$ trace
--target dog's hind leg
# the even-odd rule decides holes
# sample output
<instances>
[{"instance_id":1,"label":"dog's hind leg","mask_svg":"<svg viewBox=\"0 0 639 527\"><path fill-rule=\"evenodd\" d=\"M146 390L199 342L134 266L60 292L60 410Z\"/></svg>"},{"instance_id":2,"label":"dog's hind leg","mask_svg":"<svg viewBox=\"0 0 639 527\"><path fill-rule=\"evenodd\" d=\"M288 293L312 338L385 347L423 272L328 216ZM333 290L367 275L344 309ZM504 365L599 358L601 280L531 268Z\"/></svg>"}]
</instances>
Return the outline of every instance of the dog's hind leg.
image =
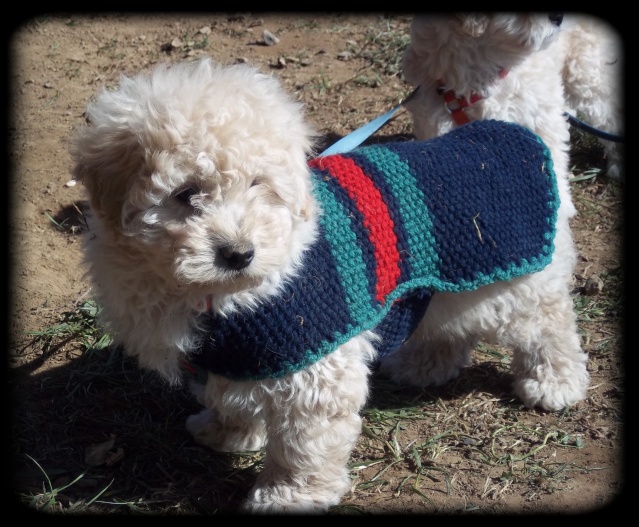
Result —
<instances>
[{"instance_id":1,"label":"dog's hind leg","mask_svg":"<svg viewBox=\"0 0 639 527\"><path fill-rule=\"evenodd\" d=\"M551 411L556 411L575 404L586 398L586 393L589 382L589 374L587 370L587 354L581 350L579 336L577 330L572 298L567 290L547 291L538 296L536 309L525 311L518 322L509 326L502 339L503 344L512 347L514 352L511 368L514 375L514 391L527 407L538 407ZM548 278L540 274L531 276L525 286L533 288L538 291L547 286Z\"/></svg>"},{"instance_id":2,"label":"dog's hind leg","mask_svg":"<svg viewBox=\"0 0 639 527\"><path fill-rule=\"evenodd\" d=\"M543 271L522 277L511 284L511 295L504 307L504 316L500 317L496 337L499 343L512 349L514 353L511 368L514 375L514 390L526 406L542 408L551 411L556 411L585 399L590 377L587 368L587 354L582 351L577 326L577 321L570 289L574 263L576 256L570 231L565 223L558 222L553 260Z\"/></svg>"},{"instance_id":3,"label":"dog's hind leg","mask_svg":"<svg viewBox=\"0 0 639 527\"><path fill-rule=\"evenodd\" d=\"M589 377L586 367L587 355L581 350L572 300L563 269L556 269L553 263L548 269L533 275L529 275L512 282L498 282L471 292L438 294L434 295L428 310L417 331L401 349L383 360L380 371L397 383L422 387L441 384L454 377L466 366L470 365L470 353L478 338L513 349L512 371L514 375L514 389L525 405L530 407L537 406L547 410L560 410L585 398Z\"/></svg>"},{"instance_id":4,"label":"dog's hind leg","mask_svg":"<svg viewBox=\"0 0 639 527\"><path fill-rule=\"evenodd\" d=\"M361 432L361 419L359 412L365 403L368 393L369 359L375 352L367 338L357 336L331 354L304 370L275 381L264 381L266 396L264 402L268 432L264 467L243 506L244 511L263 513L284 513L321 512L338 503L341 497L350 490L351 484L347 467L349 457Z\"/></svg>"}]
</instances>

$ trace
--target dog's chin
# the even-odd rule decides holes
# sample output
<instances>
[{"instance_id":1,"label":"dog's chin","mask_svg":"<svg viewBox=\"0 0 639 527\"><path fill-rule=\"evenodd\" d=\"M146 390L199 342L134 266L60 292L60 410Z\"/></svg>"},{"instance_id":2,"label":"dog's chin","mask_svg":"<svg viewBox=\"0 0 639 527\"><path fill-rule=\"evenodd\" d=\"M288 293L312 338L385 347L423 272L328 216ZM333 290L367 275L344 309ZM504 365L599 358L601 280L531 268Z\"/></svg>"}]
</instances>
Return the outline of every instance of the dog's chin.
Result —
<instances>
[{"instance_id":1,"label":"dog's chin","mask_svg":"<svg viewBox=\"0 0 639 527\"><path fill-rule=\"evenodd\" d=\"M205 312L215 310L219 310L219 306L224 306L229 302L235 302L240 297L249 296L255 299L261 296L260 292L263 286L272 282L265 277L238 277L221 282L211 282L196 284L188 284L191 291L191 305L194 311L199 312Z\"/></svg>"},{"instance_id":2,"label":"dog's chin","mask_svg":"<svg viewBox=\"0 0 639 527\"><path fill-rule=\"evenodd\" d=\"M529 51L542 51L547 49L554 43L558 40L559 36L559 28L550 28L547 33L541 34L536 38L532 38L527 44Z\"/></svg>"},{"instance_id":3,"label":"dog's chin","mask_svg":"<svg viewBox=\"0 0 639 527\"><path fill-rule=\"evenodd\" d=\"M237 271L231 271L213 266L206 269L200 268L198 274L193 271L184 273L177 273L175 279L180 284L179 288L183 290L190 299L190 303L196 311L209 311L229 303L252 304L254 302L274 294L282 283L295 273L295 264L290 260L280 265L269 268L257 265Z\"/></svg>"},{"instance_id":4,"label":"dog's chin","mask_svg":"<svg viewBox=\"0 0 639 527\"><path fill-rule=\"evenodd\" d=\"M236 275L223 280L210 281L197 283L190 283L188 288L201 292L207 292L207 294L222 295L231 295L248 291L257 291L265 282L270 281L268 276L254 276Z\"/></svg>"}]
</instances>

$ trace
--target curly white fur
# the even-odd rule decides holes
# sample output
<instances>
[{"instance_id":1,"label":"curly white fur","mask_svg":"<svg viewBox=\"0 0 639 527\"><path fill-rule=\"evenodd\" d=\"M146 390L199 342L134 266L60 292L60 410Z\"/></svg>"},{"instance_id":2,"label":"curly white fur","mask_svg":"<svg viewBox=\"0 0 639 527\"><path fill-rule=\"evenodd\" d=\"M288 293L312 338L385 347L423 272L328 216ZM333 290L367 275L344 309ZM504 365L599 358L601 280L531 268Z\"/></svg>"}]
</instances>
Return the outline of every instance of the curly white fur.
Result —
<instances>
[{"instance_id":1,"label":"curly white fur","mask_svg":"<svg viewBox=\"0 0 639 527\"><path fill-rule=\"evenodd\" d=\"M91 232L86 244L86 261L105 324L126 352L175 383L181 380L180 362L197 344L193 336L198 312L207 308L222 316L234 310L251 309L260 299L276 296L281 285L298 270L303 252L316 238L319 209L312 198L307 160L313 153L314 132L305 122L301 105L290 98L275 79L246 65L222 66L205 60L157 67L149 73L123 78L115 91L103 90L88 106L89 125L78 130L73 143L74 175L86 185L92 209ZM209 373L206 384L192 387L204 411L187 419L187 428L197 442L221 451L266 450L265 465L243 506L246 511L265 512L321 511L337 503L351 486L346 464L362 427L359 413L367 399L371 363L376 357L374 332L364 332L304 370L277 379L238 382ZM548 271L509 283L494 284L469 295L442 295L415 336L387 369L398 380L420 383L442 382L456 374L467 358L473 339L487 329L517 351L513 365L517 392L526 404L555 410L584 398L588 377L575 328L568 286L575 254L567 227L568 209L559 227L556 258ZM425 344L434 346L430 354L417 354Z\"/></svg>"}]
</instances>

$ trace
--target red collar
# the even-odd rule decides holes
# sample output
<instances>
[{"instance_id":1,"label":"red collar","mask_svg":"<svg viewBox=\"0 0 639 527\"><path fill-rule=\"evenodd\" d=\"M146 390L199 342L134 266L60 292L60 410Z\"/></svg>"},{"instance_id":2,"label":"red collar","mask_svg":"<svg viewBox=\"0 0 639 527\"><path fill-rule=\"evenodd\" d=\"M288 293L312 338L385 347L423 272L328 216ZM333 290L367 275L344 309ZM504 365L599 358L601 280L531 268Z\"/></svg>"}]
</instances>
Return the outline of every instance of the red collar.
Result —
<instances>
[{"instance_id":1,"label":"red collar","mask_svg":"<svg viewBox=\"0 0 639 527\"><path fill-rule=\"evenodd\" d=\"M461 125L470 122L470 120L464 111L464 109L480 100L484 98L481 94L474 92L470 94L470 101L467 100L465 96L457 96L453 90L446 88L445 82L440 78L437 82L437 93L443 96L444 102L446 108L457 125ZM508 70L502 68L499 73L499 78L503 78L508 74Z\"/></svg>"}]
</instances>

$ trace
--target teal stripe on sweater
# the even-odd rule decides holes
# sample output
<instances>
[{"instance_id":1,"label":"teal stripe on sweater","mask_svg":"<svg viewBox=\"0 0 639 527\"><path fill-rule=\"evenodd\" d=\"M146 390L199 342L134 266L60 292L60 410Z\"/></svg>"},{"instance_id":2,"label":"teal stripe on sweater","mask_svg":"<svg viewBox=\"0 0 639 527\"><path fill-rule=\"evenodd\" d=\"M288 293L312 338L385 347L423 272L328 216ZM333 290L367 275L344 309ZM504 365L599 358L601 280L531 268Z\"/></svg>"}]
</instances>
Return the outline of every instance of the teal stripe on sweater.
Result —
<instances>
[{"instance_id":1,"label":"teal stripe on sweater","mask_svg":"<svg viewBox=\"0 0 639 527\"><path fill-rule=\"evenodd\" d=\"M473 281L463 280L451 282L442 279L439 266L441 265L436 241L432 233L435 231L423 193L417 185L409 166L397 153L380 146L368 146L358 149L358 153L366 158L385 174L385 178L398 202L402 219L409 237L408 242L410 249L411 279L400 285L386 300L391 303L416 287L424 287L442 292L458 292L475 289L488 284L539 271L551 262L554 249L556 210L559 207L555 180L551 178L554 193L548 191L548 207L555 211L554 215L546 220L549 225L549 231L545 236L548 240L548 244L541 248L541 254L512 263L503 268L496 268L489 274L478 272ZM554 166L548 149L544 148L546 170L552 174Z\"/></svg>"},{"instance_id":2,"label":"teal stripe on sweater","mask_svg":"<svg viewBox=\"0 0 639 527\"><path fill-rule=\"evenodd\" d=\"M358 152L364 155L380 172L384 174L393 194L398 201L399 209L408 237L409 255L401 254L403 258L410 262L413 277L417 273L421 276L428 276L434 279L438 278L440 265L435 239L432 233L434 232L433 223L426 205L424 195L418 186L408 164L401 159L399 155L385 148L377 146L362 147Z\"/></svg>"},{"instance_id":3,"label":"teal stripe on sweater","mask_svg":"<svg viewBox=\"0 0 639 527\"><path fill-rule=\"evenodd\" d=\"M348 212L345 208L335 197L328 187L328 185L319 178L315 178L314 189L319 201L322 205L325 213L320 215L320 222L324 228L325 237L329 244L341 280L341 284L346 296L346 302L349 307L351 320L356 324L360 324L366 320L371 310L371 299L368 287L366 265L356 236L351 226L351 220ZM332 220L327 223L326 218Z\"/></svg>"}]
</instances>

